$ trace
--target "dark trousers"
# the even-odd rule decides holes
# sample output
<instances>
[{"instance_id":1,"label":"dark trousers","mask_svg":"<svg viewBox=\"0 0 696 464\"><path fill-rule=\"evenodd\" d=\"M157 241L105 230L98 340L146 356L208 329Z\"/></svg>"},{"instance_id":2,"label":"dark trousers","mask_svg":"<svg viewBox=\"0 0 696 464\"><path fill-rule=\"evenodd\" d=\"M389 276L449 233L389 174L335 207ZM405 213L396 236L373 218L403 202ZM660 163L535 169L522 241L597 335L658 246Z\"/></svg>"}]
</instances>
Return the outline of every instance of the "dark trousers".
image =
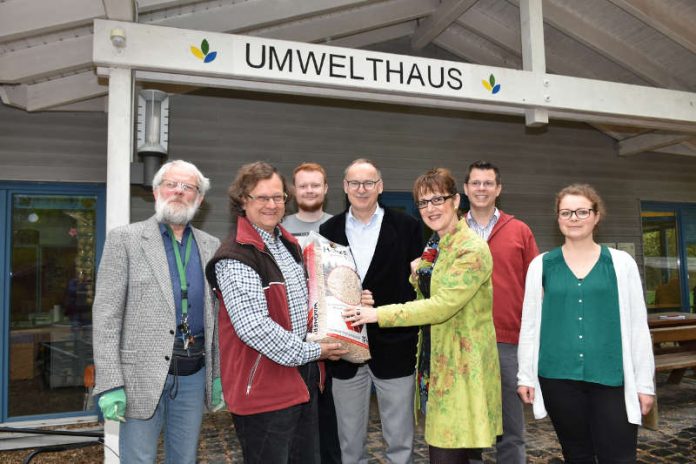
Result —
<instances>
[{"instance_id":1,"label":"dark trousers","mask_svg":"<svg viewBox=\"0 0 696 464\"><path fill-rule=\"evenodd\" d=\"M325 386L324 391L319 393L318 402L320 451L321 459L321 464L341 464L341 456L340 443L337 428L337 419L332 391L332 377L328 368L326 371Z\"/></svg>"},{"instance_id":2,"label":"dark trousers","mask_svg":"<svg viewBox=\"0 0 696 464\"><path fill-rule=\"evenodd\" d=\"M308 403L293 406L281 410L249 415L233 415L233 420L238 438L241 445L245 464L285 464L289 463L304 464L319 464L318 416L317 405L319 374L317 364L313 362L298 368L310 392L310 399Z\"/></svg>"},{"instance_id":3,"label":"dark trousers","mask_svg":"<svg viewBox=\"0 0 696 464\"><path fill-rule=\"evenodd\" d=\"M539 379L545 405L558 437L566 463L579 464L627 464L636 462L637 434L637 426L628 422L625 403L623 386L613 387L582 381L552 379L540 377Z\"/></svg>"},{"instance_id":4,"label":"dark trousers","mask_svg":"<svg viewBox=\"0 0 696 464\"><path fill-rule=\"evenodd\" d=\"M468 464L469 462L468 452L469 450L465 448L460 448L448 449L428 446L430 464Z\"/></svg>"}]
</instances>

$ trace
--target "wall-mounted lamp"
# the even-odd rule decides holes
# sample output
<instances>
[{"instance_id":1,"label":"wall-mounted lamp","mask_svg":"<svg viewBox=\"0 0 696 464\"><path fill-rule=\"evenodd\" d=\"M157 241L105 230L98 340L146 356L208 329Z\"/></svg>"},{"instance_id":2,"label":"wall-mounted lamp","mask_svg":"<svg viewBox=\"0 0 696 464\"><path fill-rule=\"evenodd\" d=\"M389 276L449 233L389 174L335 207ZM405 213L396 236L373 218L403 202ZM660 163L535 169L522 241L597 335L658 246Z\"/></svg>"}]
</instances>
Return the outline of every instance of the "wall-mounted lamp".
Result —
<instances>
[{"instance_id":1,"label":"wall-mounted lamp","mask_svg":"<svg viewBox=\"0 0 696 464\"><path fill-rule=\"evenodd\" d=\"M124 48L126 45L126 36L125 31L121 28L115 28L110 31L110 38L112 43L114 47L119 48Z\"/></svg>"},{"instance_id":2,"label":"wall-mounted lamp","mask_svg":"<svg viewBox=\"0 0 696 464\"><path fill-rule=\"evenodd\" d=\"M138 96L137 141L137 151L143 163L143 185L150 186L154 175L161 165L163 159L167 157L168 145L168 121L169 99L167 93L157 90L148 89L140 92Z\"/></svg>"}]
</instances>

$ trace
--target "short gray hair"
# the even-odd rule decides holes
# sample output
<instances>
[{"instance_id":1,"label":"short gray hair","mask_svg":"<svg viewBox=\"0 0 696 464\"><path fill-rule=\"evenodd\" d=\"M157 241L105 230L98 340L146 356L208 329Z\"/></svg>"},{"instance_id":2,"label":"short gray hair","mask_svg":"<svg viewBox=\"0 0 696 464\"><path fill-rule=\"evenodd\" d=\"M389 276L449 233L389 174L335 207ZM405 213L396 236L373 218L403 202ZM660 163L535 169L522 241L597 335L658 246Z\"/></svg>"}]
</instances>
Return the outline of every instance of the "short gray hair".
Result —
<instances>
[{"instance_id":1,"label":"short gray hair","mask_svg":"<svg viewBox=\"0 0 696 464\"><path fill-rule=\"evenodd\" d=\"M354 160L345 168L344 173L344 179L347 175L347 173L352 166L359 164L368 164L370 165L376 170L379 177L382 178L381 171L374 161L371 160L367 158L358 158Z\"/></svg>"},{"instance_id":2,"label":"short gray hair","mask_svg":"<svg viewBox=\"0 0 696 464\"><path fill-rule=\"evenodd\" d=\"M183 160L172 160L161 166L161 167L154 176L152 181L153 189L157 189L161 183L164 176L169 169L175 166L180 167L195 174L198 180L197 183L199 194L204 196L210 187L210 180L204 176L194 164Z\"/></svg>"}]
</instances>

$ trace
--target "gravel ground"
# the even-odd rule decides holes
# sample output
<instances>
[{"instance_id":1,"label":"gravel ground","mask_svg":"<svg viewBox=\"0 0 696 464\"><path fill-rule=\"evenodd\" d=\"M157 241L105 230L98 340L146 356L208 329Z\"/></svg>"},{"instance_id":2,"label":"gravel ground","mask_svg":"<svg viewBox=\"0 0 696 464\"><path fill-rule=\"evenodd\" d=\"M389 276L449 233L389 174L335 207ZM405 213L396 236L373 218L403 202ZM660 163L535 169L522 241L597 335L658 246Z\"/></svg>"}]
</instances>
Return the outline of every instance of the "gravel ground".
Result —
<instances>
[{"instance_id":1,"label":"gravel ground","mask_svg":"<svg viewBox=\"0 0 696 464\"><path fill-rule=\"evenodd\" d=\"M659 426L657 430L639 429L638 464L672 464L696 462L696 380L687 378L678 385L666 384L662 375L658 380ZM199 462L209 464L241 463L241 454L229 413L219 413L206 416L201 434ZM528 413L527 432L528 464L562 464L560 449L549 419L534 421ZM102 446L91 446L64 452L41 454L31 462L37 464L93 464L102 462L103 450ZM387 463L384 453L385 448L381 435L379 419L373 402L368 438L368 449L371 463ZM414 464L427 464L427 447L423 440L421 428L417 434L414 453ZM20 450L0 453L0 463L5 464L21 463L31 450ZM490 450L483 453L485 464L495 463L494 453Z\"/></svg>"}]
</instances>

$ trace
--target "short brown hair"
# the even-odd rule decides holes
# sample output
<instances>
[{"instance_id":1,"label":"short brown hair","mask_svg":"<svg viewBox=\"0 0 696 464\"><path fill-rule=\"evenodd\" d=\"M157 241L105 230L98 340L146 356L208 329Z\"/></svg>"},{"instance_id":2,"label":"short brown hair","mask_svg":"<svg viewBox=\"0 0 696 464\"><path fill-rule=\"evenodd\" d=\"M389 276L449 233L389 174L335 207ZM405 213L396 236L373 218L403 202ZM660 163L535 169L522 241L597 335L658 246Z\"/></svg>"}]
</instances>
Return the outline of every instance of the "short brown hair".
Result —
<instances>
[{"instance_id":1,"label":"short brown hair","mask_svg":"<svg viewBox=\"0 0 696 464\"><path fill-rule=\"evenodd\" d=\"M481 160L477 160L468 166L464 181L464 185L469 183L470 176L473 169L484 170L493 170L495 174L495 180L496 184L501 184L501 177L499 168L495 165L487 161Z\"/></svg>"},{"instance_id":2,"label":"short brown hair","mask_svg":"<svg viewBox=\"0 0 696 464\"><path fill-rule=\"evenodd\" d=\"M572 195L581 196L587 198L592 204L592 208L602 221L606 216L606 210L604 202L594 187L588 184L576 183L565 187L556 194L555 201L555 206L556 214L558 214L560 202L565 196Z\"/></svg>"},{"instance_id":3,"label":"short brown hair","mask_svg":"<svg viewBox=\"0 0 696 464\"><path fill-rule=\"evenodd\" d=\"M293 171L292 178L293 186L295 183L296 174L301 171L313 171L320 172L322 175L324 180L324 184L327 184L327 177L326 173L324 169L320 164L312 162L305 162L296 167Z\"/></svg>"},{"instance_id":4,"label":"short brown hair","mask_svg":"<svg viewBox=\"0 0 696 464\"><path fill-rule=\"evenodd\" d=\"M260 161L243 165L238 171L234 180L228 189L228 195L230 203L230 209L233 215L245 216L245 212L243 208L244 200L261 180L271 179L274 174L278 176L282 183L284 193L290 197L285 179L279 171L269 163Z\"/></svg>"},{"instance_id":5,"label":"short brown hair","mask_svg":"<svg viewBox=\"0 0 696 464\"><path fill-rule=\"evenodd\" d=\"M457 194L456 182L450 170L446 168L435 168L428 171L416 179L413 188L413 193L414 201L419 201L419 196L427 192L437 192L446 195L452 195Z\"/></svg>"}]
</instances>

